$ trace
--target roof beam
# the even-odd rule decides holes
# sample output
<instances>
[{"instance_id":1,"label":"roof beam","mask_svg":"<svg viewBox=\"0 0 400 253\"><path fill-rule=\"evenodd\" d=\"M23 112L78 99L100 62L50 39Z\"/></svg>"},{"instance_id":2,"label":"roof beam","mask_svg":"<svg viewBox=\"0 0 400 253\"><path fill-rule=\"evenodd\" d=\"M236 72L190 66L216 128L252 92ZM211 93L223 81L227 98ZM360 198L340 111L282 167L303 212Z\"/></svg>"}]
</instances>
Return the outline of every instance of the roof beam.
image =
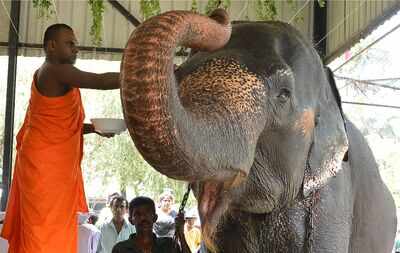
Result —
<instances>
[{"instance_id":1,"label":"roof beam","mask_svg":"<svg viewBox=\"0 0 400 253\"><path fill-rule=\"evenodd\" d=\"M123 6L117 1L115 0L108 0L108 2L122 14L130 23L136 27L140 25L142 23L134 16Z\"/></svg>"},{"instance_id":2,"label":"roof beam","mask_svg":"<svg viewBox=\"0 0 400 253\"><path fill-rule=\"evenodd\" d=\"M342 103L347 104L357 105L366 106L380 107L396 109L400 109L400 106L385 105L381 104L365 103L358 102L346 101L342 101Z\"/></svg>"},{"instance_id":3,"label":"roof beam","mask_svg":"<svg viewBox=\"0 0 400 253\"><path fill-rule=\"evenodd\" d=\"M361 80L348 77L345 77L336 75L333 77L347 81L349 81L355 85L362 84L373 86L376 86L382 88L386 88L396 90L400 90L400 87L396 87L384 84L380 84L367 80Z\"/></svg>"},{"instance_id":4,"label":"roof beam","mask_svg":"<svg viewBox=\"0 0 400 253\"><path fill-rule=\"evenodd\" d=\"M324 60L327 51L326 48L326 43L327 23L327 6L323 7L322 8L319 4L316 0L313 2L314 6L314 10L313 31L313 38L314 44L319 43L315 46L322 60L323 59ZM327 1L325 4L328 5Z\"/></svg>"},{"instance_id":5,"label":"roof beam","mask_svg":"<svg viewBox=\"0 0 400 253\"><path fill-rule=\"evenodd\" d=\"M91 52L95 51L101 53L118 53L123 54L124 50L123 48L115 48L99 47L79 46L78 45L78 50L80 51L87 52ZM32 43L24 43L19 42L18 45L19 48L27 48L42 49L43 45L42 44ZM175 53L176 56L188 56L188 54L181 50ZM0 42L0 46L4 46L4 47L9 45L9 43L5 42Z\"/></svg>"},{"instance_id":6,"label":"roof beam","mask_svg":"<svg viewBox=\"0 0 400 253\"><path fill-rule=\"evenodd\" d=\"M83 46L79 46L77 47L79 51L90 52L97 51L95 52L108 53L120 53L122 54L124 50L123 48L117 48L97 47ZM32 43L27 43L19 42L18 45L19 48L25 48L42 49L43 47L43 45L42 44ZM0 42L0 46L2 46L6 47L10 44L6 42Z\"/></svg>"}]
</instances>

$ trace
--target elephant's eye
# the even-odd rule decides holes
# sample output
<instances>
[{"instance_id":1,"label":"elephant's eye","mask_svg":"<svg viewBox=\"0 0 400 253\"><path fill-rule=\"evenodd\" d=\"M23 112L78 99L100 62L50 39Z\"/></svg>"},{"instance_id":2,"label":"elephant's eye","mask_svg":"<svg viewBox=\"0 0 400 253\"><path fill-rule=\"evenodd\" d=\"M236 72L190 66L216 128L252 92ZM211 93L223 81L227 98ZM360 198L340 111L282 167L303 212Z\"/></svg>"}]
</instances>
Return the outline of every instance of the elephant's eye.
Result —
<instances>
[{"instance_id":1,"label":"elephant's eye","mask_svg":"<svg viewBox=\"0 0 400 253\"><path fill-rule=\"evenodd\" d=\"M277 98L278 98L280 102L285 102L290 98L291 94L290 90L289 90L286 88L282 88L283 89L280 89L278 96L277 94Z\"/></svg>"}]
</instances>

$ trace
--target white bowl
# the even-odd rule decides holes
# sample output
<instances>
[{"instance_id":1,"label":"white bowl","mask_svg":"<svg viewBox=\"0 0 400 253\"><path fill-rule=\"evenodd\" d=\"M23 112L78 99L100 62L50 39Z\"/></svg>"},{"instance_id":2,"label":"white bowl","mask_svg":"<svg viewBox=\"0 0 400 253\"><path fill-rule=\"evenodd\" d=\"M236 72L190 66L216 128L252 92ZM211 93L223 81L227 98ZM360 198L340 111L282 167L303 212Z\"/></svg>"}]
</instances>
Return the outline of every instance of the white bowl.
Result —
<instances>
[{"instance_id":1,"label":"white bowl","mask_svg":"<svg viewBox=\"0 0 400 253\"><path fill-rule=\"evenodd\" d=\"M122 119L108 118L92 118L94 119L90 119L90 120L94 126L95 130L96 131L100 133L110 133L119 134L126 130L127 128L124 120Z\"/></svg>"}]
</instances>

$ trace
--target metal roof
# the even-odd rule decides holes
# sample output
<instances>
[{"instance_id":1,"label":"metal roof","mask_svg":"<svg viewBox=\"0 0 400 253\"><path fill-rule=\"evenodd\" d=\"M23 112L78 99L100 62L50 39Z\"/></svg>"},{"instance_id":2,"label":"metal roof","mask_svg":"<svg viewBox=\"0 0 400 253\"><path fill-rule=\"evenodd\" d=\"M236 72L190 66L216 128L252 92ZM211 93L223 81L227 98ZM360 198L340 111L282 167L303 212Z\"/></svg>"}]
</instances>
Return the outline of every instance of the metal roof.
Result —
<instances>
[{"instance_id":1,"label":"metal roof","mask_svg":"<svg viewBox=\"0 0 400 253\"><path fill-rule=\"evenodd\" d=\"M124 48L130 34L135 28L132 24L111 5L108 1L104 1L105 8L103 26L103 37L102 52L93 49L93 45L89 34L91 23L91 13L86 1L76 1L54 0L55 14L49 19L37 18L37 11L33 6L32 1L22 1L21 6L19 36L19 41L22 46L18 53L27 56L44 56L40 47L44 31L47 26L59 22L68 24L73 28L80 44L90 50L81 50L79 57L84 58L115 60L120 60L122 49ZM326 38L327 50L326 59L331 60L350 47L389 16L393 14L400 9L400 0L394 0L327 0L327 22L326 29L328 33ZM289 22L295 26L308 38L312 41L314 21L314 7L315 1L307 0L294 1L295 6L290 6L284 1L277 1L278 20ZM256 1L231 0L231 5L228 11L232 20L257 20L255 9ZM0 49L0 55L7 55L8 28L11 1L1 0L0 13ZM179 0L161 0L160 3L162 12L175 9L186 10L191 9L191 1ZM134 1L117 1L124 7L136 18L142 21L138 0ZM204 10L207 2L206 0L198 0L198 6L200 10Z\"/></svg>"},{"instance_id":2,"label":"metal roof","mask_svg":"<svg viewBox=\"0 0 400 253\"><path fill-rule=\"evenodd\" d=\"M39 46L41 44L44 31L49 25L60 22L70 25L74 30L81 46L90 47L94 47L89 34L91 23L91 15L90 10L86 1L72 1L54 0L56 10L54 16L46 20L45 18L38 18L37 11L33 6L32 1L22 1L21 5L19 39L20 43ZM123 49L131 32L136 28L110 4L105 0L106 9L104 13L103 30L103 42L101 47L112 49ZM296 20L292 20L293 24L310 39L312 35L312 18L313 2L308 0L295 2L295 8L290 8L285 2L278 2L278 19L289 22L296 15ZM255 10L255 1L242 1L232 0L231 5L228 11L232 20L257 20ZM162 12L170 10L190 10L191 6L191 1L175 0L161 0L160 3ZM97 58L115 60L119 60L122 55L118 52L109 52L114 50L110 50L105 53L94 51L80 53L80 58ZM139 1L117 1L123 6L134 16L141 21L143 20L140 13ZM0 6L0 24L9 24L10 1L1 0L4 7ZM8 41L8 25L1 25L0 30L0 42L3 47L0 47L0 54L4 55L7 54L6 42ZM27 56L42 56L44 52L40 49L22 47L18 53ZM199 0L198 4L199 10L204 10L207 3L207 0Z\"/></svg>"},{"instance_id":3,"label":"metal roof","mask_svg":"<svg viewBox=\"0 0 400 253\"><path fill-rule=\"evenodd\" d=\"M339 1L328 1L327 8L328 13L327 14L327 51L326 58L328 62L341 55L344 51L348 49L360 40L365 37L380 24L400 10L400 1L398 0L393 1L385 0L367 0L353 1L355 0Z\"/></svg>"}]
</instances>

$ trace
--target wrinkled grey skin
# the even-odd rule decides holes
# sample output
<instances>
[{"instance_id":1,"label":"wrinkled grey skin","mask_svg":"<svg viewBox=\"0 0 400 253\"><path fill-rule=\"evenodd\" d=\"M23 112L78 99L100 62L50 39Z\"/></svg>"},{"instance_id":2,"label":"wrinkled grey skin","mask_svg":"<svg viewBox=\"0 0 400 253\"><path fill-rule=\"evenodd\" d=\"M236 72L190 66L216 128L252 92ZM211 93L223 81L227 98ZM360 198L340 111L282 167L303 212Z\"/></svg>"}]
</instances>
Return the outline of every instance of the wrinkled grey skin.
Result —
<instances>
[{"instance_id":1,"label":"wrinkled grey skin","mask_svg":"<svg viewBox=\"0 0 400 253\"><path fill-rule=\"evenodd\" d=\"M175 72L176 83L172 80L170 85L176 85L184 108L195 114L197 109L206 104L210 109L219 97L211 91L203 95L192 95L181 91L190 87L207 86L207 81L189 85L184 81L200 69L208 76L215 76L222 67L215 63L209 64L216 59L225 59L236 62L248 73L254 74L259 82L246 82L232 83L235 92L240 93L241 87L260 86L261 95L254 93L253 105L257 108L256 116L241 125L243 113L231 113L238 117L227 116L212 118L210 125L222 118L228 122L219 123L221 131L216 127L205 128L204 133L189 121L179 124L180 116L175 114L178 137L182 136L183 140L175 141L185 155L185 161L192 161L194 167L201 162L205 172L214 169L207 167L209 160L215 169L211 174L200 174L194 181L190 170L170 173L151 160L144 150L140 148L140 140L137 135L138 123L126 117L133 139L145 158L158 170L171 177L192 182L195 195L198 199L203 231L208 247L214 247L208 240L213 239L218 252L228 253L305 252L344 253L389 253L392 249L396 227L395 206L391 195L382 180L372 153L360 131L342 114L340 99L331 71L325 70L314 48L291 26L278 22L234 24L230 41L224 47L213 52L197 52ZM243 163L238 167L244 176L238 182L226 187L224 183L231 182L225 171L235 168L235 157L242 157ZM254 150L235 145L219 146L235 138L248 137L250 145L254 143ZM129 115L132 105L127 104L122 91L125 115ZM209 159L199 159L202 150L208 150ZM134 84L125 81L123 90ZM187 124L192 131L182 130ZM199 109L202 114L201 120L208 115ZM238 133L228 127L242 130ZM218 177L220 170L225 176ZM238 80L245 78L238 74ZM243 102L243 108L250 103ZM226 156L219 154L229 152ZM125 71L124 75L131 75Z\"/></svg>"},{"instance_id":2,"label":"wrinkled grey skin","mask_svg":"<svg viewBox=\"0 0 400 253\"><path fill-rule=\"evenodd\" d=\"M348 160L341 163L342 169L334 176L327 178L327 182L316 189L319 195L317 203L313 208L315 214L314 221L312 252L338 253L343 252L366 253L391 252L396 227L395 208L391 195L381 179L373 155L360 131L348 120L346 120L346 135L348 139ZM266 134L260 136L256 153L247 184L247 189L235 196L239 210L232 211L228 219L219 223L220 231L215 241L221 243L222 252L230 253L237 252L304 252L305 224L306 209L301 207L303 196L297 196L294 203L287 204L280 210L274 210L273 221L268 214L263 214L265 206L264 199L253 201L251 195L270 191L265 183L266 171L272 159L262 151L267 146L283 146L282 157L274 157L278 160L284 160L298 152L308 153L309 150L292 150L287 146L293 143L282 143L282 136L272 139ZM337 89L334 80L326 76L316 53L292 28L280 23L268 23L266 24L243 24L234 26L232 37L227 46L218 53L197 55L184 64L177 75L191 71L208 58L224 54L233 55L237 54L247 67L257 73L269 68L271 55L282 60L274 63L289 66L298 78L293 84L295 90L292 99L298 103L295 107L307 107L302 103L318 104L320 99L328 100L328 107L319 109L321 114L331 113L326 117L335 117L331 121L338 125L345 125L341 114L331 89ZM280 232L269 232L274 238L260 238L266 230L273 229L264 227L267 219L269 225ZM330 128L339 127L334 125L329 125L324 129L317 129L322 132L313 134L329 135ZM285 227L280 227L277 223L279 214L283 216ZM319 85L327 94L314 94L314 102L309 97L320 90ZM317 152L326 152L327 149L314 147ZM300 52L295 49L302 46L305 52ZM270 166L277 166L281 162L276 161ZM299 174L299 180L304 180L303 174ZM238 52L228 52L234 48ZM306 45L296 45L302 42Z\"/></svg>"}]
</instances>

